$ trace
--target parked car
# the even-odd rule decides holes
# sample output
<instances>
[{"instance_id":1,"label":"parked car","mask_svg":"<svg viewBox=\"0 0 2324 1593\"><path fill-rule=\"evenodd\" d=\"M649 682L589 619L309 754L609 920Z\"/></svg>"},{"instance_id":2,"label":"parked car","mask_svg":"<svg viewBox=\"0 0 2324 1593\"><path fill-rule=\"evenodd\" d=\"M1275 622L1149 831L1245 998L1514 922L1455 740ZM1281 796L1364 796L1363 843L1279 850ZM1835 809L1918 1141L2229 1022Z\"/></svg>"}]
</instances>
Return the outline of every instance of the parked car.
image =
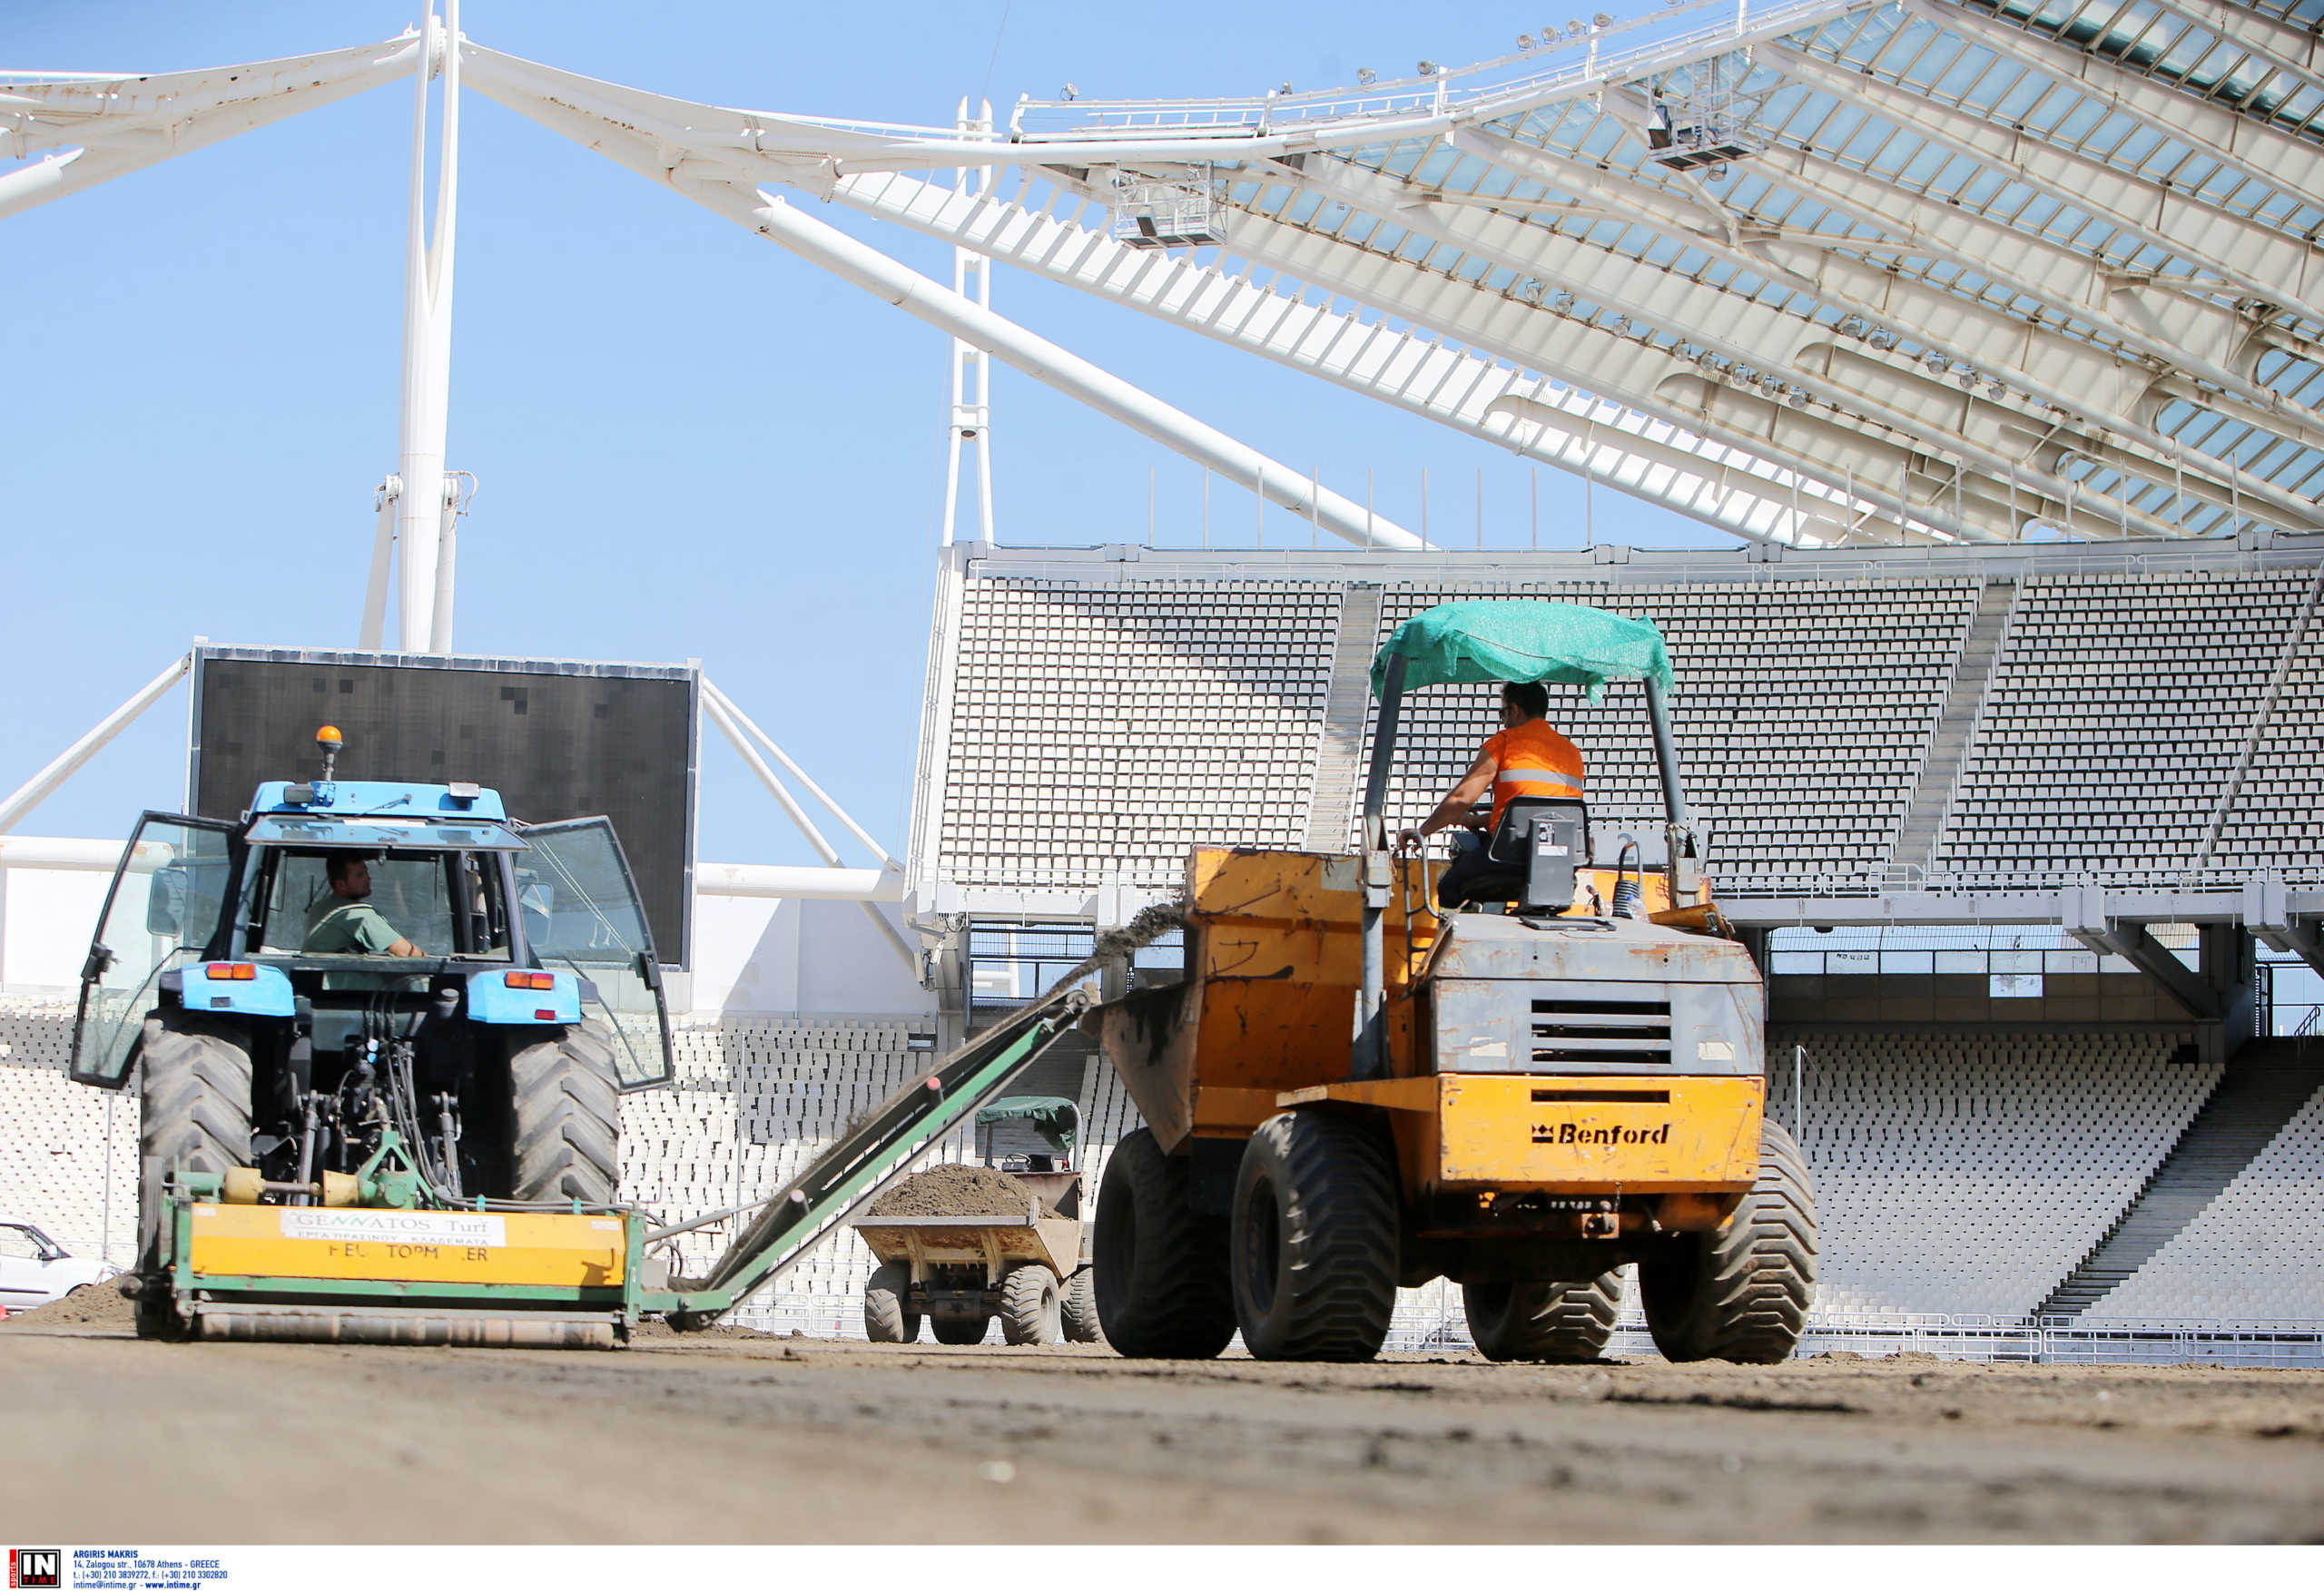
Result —
<instances>
[{"instance_id":1,"label":"parked car","mask_svg":"<svg viewBox=\"0 0 2324 1593\"><path fill-rule=\"evenodd\" d=\"M75 1257L30 1222L0 1213L0 1312L29 1311L54 1300L79 1285L99 1282L120 1270L95 1259Z\"/></svg>"}]
</instances>

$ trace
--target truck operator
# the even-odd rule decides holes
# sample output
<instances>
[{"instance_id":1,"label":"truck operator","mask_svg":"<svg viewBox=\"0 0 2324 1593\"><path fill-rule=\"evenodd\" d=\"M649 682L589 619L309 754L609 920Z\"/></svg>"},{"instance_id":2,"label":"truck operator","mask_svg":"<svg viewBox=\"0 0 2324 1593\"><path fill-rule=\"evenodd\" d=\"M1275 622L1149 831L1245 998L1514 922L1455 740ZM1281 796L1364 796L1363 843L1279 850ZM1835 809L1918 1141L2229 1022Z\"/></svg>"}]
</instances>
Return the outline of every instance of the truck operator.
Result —
<instances>
[{"instance_id":1,"label":"truck operator","mask_svg":"<svg viewBox=\"0 0 2324 1593\"><path fill-rule=\"evenodd\" d=\"M1486 740L1470 770L1418 827L1400 832L1399 851L1417 850L1429 835L1467 820L1470 810L1490 789L1492 801L1491 821L1482 835L1469 828L1454 840L1456 854L1437 882L1438 902L1448 910L1473 900L1500 900L1504 892L1489 888L1472 898L1472 890L1505 884L1488 876L1507 875L1512 896L1523 870L1492 864L1487 857L1488 842L1512 796L1535 796L1581 800L1584 790L1584 760L1574 743L1546 723L1548 694L1546 684L1536 683L1507 683L1501 687L1501 731Z\"/></svg>"}]
</instances>

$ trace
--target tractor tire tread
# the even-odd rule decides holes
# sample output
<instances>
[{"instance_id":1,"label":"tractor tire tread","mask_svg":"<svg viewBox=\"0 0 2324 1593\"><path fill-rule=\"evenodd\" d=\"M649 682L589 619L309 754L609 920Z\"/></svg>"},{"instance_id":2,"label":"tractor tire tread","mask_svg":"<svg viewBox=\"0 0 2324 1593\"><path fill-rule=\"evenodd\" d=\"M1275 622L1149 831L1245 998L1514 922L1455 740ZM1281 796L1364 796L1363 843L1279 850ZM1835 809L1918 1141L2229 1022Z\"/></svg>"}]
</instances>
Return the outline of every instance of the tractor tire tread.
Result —
<instances>
[{"instance_id":1,"label":"tractor tire tread","mask_svg":"<svg viewBox=\"0 0 2324 1593\"><path fill-rule=\"evenodd\" d=\"M1067 1342L1095 1343L1104 1342L1095 1300L1092 1267L1084 1265L1075 1271L1060 1293L1060 1323Z\"/></svg>"},{"instance_id":2,"label":"tractor tire tread","mask_svg":"<svg viewBox=\"0 0 2324 1593\"><path fill-rule=\"evenodd\" d=\"M886 1264L874 1270L865 1286L863 1297L863 1317L867 1338L871 1342L906 1343L917 1340L921 1319L909 1310L910 1268L902 1264Z\"/></svg>"},{"instance_id":3,"label":"tractor tire tread","mask_svg":"<svg viewBox=\"0 0 2324 1593\"><path fill-rule=\"evenodd\" d=\"M1463 1286L1463 1311L1478 1350L1492 1361L1545 1363L1571 1363L1598 1361L1610 1339L1623 1303L1624 1276L1619 1267L1581 1282L1534 1282Z\"/></svg>"},{"instance_id":4,"label":"tractor tire tread","mask_svg":"<svg viewBox=\"0 0 2324 1593\"><path fill-rule=\"evenodd\" d=\"M1395 1303L1399 1265L1400 1198L1393 1149L1380 1126L1365 1116L1343 1111L1311 1109L1281 1114L1261 1125L1245 1155L1264 1154L1275 1161L1289 1194L1278 1220L1283 1239L1276 1289L1291 1291L1287 1307L1274 1324L1257 1318L1239 1295L1236 1302L1246 1344L1256 1359L1359 1362L1375 1358L1386 1336Z\"/></svg>"},{"instance_id":5,"label":"tractor tire tread","mask_svg":"<svg viewBox=\"0 0 2324 1593\"><path fill-rule=\"evenodd\" d=\"M214 1175L251 1164L253 1071L250 1037L239 1025L203 1014L164 1008L146 1017L141 1037L139 1267L150 1276L164 1269L158 1250L162 1182L172 1165ZM149 1317L158 1330L161 1308L157 1298L154 1310L137 1313L141 1332L147 1332Z\"/></svg>"},{"instance_id":6,"label":"tractor tire tread","mask_svg":"<svg viewBox=\"0 0 2324 1593\"><path fill-rule=\"evenodd\" d=\"M509 1060L512 1114L511 1196L519 1201L553 1202L577 1200L586 1206L613 1205L619 1180L619 1087L613 1037L601 1022L592 1020L566 1028L561 1036L513 1049Z\"/></svg>"},{"instance_id":7,"label":"tractor tire tread","mask_svg":"<svg viewBox=\"0 0 2324 1593\"><path fill-rule=\"evenodd\" d=\"M1094 1221L1093 1293L1103 1339L1125 1358L1209 1359L1222 1352L1233 1337L1237 1325L1228 1274L1226 1222L1196 1213L1192 1206L1187 1159L1165 1156L1149 1129L1141 1127L1121 1137L1107 1163ZM1130 1259L1125 1268L1120 1253L1125 1222L1130 1224Z\"/></svg>"},{"instance_id":8,"label":"tractor tire tread","mask_svg":"<svg viewBox=\"0 0 2324 1593\"><path fill-rule=\"evenodd\" d=\"M1665 1357L1677 1362L1717 1359L1748 1364L1777 1364L1789 1358L1803 1334L1815 1295L1817 1243L1813 1184L1804 1157L1789 1131L1772 1121L1763 1126L1759 1177L1728 1224L1711 1234L1693 1235L1676 1254L1640 1264L1640 1291L1650 1333Z\"/></svg>"},{"instance_id":9,"label":"tractor tire tread","mask_svg":"<svg viewBox=\"0 0 2324 1593\"><path fill-rule=\"evenodd\" d=\"M1035 1346L1055 1342L1060 1336L1061 1303L1054 1273L1045 1265L1034 1262L1012 1267L1003 1277L999 1317L1002 1326L1004 1342L1017 1346Z\"/></svg>"}]
</instances>

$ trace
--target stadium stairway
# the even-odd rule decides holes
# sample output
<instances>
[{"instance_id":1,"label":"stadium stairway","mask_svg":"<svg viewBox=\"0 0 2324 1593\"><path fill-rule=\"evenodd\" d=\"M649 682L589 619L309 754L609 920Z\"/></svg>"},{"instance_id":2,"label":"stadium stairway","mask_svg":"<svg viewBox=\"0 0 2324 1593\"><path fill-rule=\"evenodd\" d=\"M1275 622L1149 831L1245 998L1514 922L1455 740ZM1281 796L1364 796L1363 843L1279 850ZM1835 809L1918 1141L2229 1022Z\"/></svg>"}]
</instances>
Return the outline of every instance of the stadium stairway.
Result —
<instances>
[{"instance_id":1,"label":"stadium stairway","mask_svg":"<svg viewBox=\"0 0 2324 1593\"><path fill-rule=\"evenodd\" d=\"M1337 853L1350 850L1366 736L1371 669L1377 639L1382 593L1378 585L1358 583L1346 589L1341 609L1313 800L1303 844L1305 851Z\"/></svg>"},{"instance_id":2,"label":"stadium stairway","mask_svg":"<svg viewBox=\"0 0 2324 1593\"><path fill-rule=\"evenodd\" d=\"M2260 1040L2247 1046L2228 1062L2220 1084L2189 1124L2140 1194L2094 1248L2035 1310L2039 1316L2077 1317L2096 1305L2203 1212L2280 1131L2318 1087L2314 1054L2296 1040Z\"/></svg>"},{"instance_id":3,"label":"stadium stairway","mask_svg":"<svg viewBox=\"0 0 2324 1593\"><path fill-rule=\"evenodd\" d=\"M1902 822L1891 858L1894 864L1926 867L1931 863L1943 819L1955 789L2017 588L2014 580L1987 580L1981 592L1977 609L1942 706L1912 801Z\"/></svg>"}]
</instances>

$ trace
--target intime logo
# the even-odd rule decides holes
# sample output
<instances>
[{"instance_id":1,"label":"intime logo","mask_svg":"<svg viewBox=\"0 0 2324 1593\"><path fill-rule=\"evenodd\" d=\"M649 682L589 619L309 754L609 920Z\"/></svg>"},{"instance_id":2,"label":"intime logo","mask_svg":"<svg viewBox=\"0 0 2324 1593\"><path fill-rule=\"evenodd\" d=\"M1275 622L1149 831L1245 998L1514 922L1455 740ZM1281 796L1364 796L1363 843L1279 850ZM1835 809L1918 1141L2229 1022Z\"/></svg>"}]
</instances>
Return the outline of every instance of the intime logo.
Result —
<instances>
[{"instance_id":1,"label":"intime logo","mask_svg":"<svg viewBox=\"0 0 2324 1593\"><path fill-rule=\"evenodd\" d=\"M63 1588L61 1550L54 1549L12 1549L9 1552L9 1588Z\"/></svg>"}]
</instances>

